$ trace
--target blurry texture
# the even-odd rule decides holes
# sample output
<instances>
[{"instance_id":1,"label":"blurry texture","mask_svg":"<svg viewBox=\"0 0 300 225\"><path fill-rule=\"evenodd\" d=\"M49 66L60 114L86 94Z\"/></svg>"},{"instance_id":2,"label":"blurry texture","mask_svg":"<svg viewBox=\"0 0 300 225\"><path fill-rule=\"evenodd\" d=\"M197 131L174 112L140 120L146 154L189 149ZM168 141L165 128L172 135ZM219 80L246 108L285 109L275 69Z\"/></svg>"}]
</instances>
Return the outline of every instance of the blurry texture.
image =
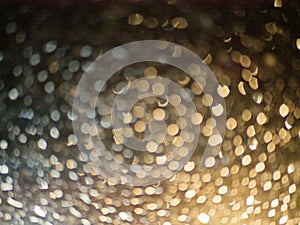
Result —
<instances>
[{"instance_id":1,"label":"blurry texture","mask_svg":"<svg viewBox=\"0 0 300 225\"><path fill-rule=\"evenodd\" d=\"M190 3L183 1L170 0L148 3L142 1L96 2L89 4L73 4L65 2L52 5L0 5L0 199L0 224L84 224L155 224L159 225L192 224L300 224L300 218L300 75L300 6L279 0L267 3L228 4L217 2ZM91 128L85 131L104 139L117 159L129 163L134 163L137 158L142 158L144 163L162 163L165 157L154 157L152 153L160 151L155 143L150 143L144 155L123 147L111 131L110 108L114 98L128 83L137 77L158 75L174 80L191 94L199 112L191 118L192 123L200 126L202 134L198 146L191 160L174 177L166 173L166 181L148 187L133 187L117 185L111 180L104 179L86 163L86 159L80 155L76 145L77 140L72 131L72 120L77 120L71 109L76 86L83 73L98 55L122 44L143 39L159 39L180 44L195 52L208 64L221 85L218 90L219 95L225 98L227 109L227 128L221 150L216 160L209 161L204 172L198 170L202 149L208 141L214 121L210 119L209 105L212 100L185 74L167 65L149 62L140 63L124 68L109 81L104 92L100 94L97 112L103 133ZM158 120L170 119L167 129L169 140L163 140L180 146L182 140L174 138L182 124L178 124L172 107L162 99L148 98L140 102L124 119L133 126L125 135L133 135L142 138L146 135L147 124L152 117ZM179 157L169 164L169 170L176 170L181 162ZM181 99L172 95L172 103L180 104ZM152 129L161 130L160 123L153 125ZM143 90L147 84L140 84L137 89ZM187 153L184 149L180 153L183 158ZM165 87L156 87L158 92ZM216 113L223 110L214 108ZM95 83L95 88L102 85ZM193 138L190 133L186 138Z\"/></svg>"}]
</instances>

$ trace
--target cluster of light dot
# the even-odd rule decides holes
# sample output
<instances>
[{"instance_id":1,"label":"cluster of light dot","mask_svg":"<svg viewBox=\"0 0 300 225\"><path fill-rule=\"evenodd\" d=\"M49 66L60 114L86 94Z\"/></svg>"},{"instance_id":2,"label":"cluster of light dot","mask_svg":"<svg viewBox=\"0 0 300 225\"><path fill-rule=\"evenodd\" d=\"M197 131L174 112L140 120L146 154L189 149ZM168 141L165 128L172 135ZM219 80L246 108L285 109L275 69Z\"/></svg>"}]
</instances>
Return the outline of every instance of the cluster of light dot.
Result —
<instances>
[{"instance_id":1,"label":"cluster of light dot","mask_svg":"<svg viewBox=\"0 0 300 225\"><path fill-rule=\"evenodd\" d=\"M145 10L138 4L115 3L110 6L74 9L72 21L63 20L33 6L21 5L1 15L3 38L9 43L5 49L0 49L0 125L0 224L43 224L47 225L66 224L153 224L166 225L189 224L249 224L253 225L300 224L299 198L300 166L299 156L300 120L299 56L300 39L295 30L300 20L297 10L285 10L282 0L275 0L273 5L258 7L227 6L226 10L213 5L208 10L196 9L194 5L174 0L169 0ZM86 164L87 159L78 153L76 136L72 134L71 122L78 118L70 111L77 83L84 72L98 54L124 42L146 39L161 39L180 44L194 51L209 65L219 82L218 94L225 98L228 115L224 140L219 137L210 138L215 122L209 116L209 107L213 101L212 96L202 93L202 88L183 73L167 66L156 64L144 63L128 67L114 77L99 98L97 113L102 130L82 124L81 130L92 136L98 135L102 140L110 140L108 144L117 159L124 162L135 163L138 157L146 164L164 164L166 157L158 147L156 142L147 143L146 152L141 155L130 149L124 148L111 132L110 107L114 96L122 90L135 75L148 76L161 75L174 80L193 96L198 112L191 117L192 124L202 126L199 146L190 161L177 174L165 174L167 180L158 184L144 187L132 187L117 185L114 180L106 179ZM176 119L176 114L185 113L185 108L177 112L163 99L148 98L134 106L130 114L124 116L124 122L132 125L132 130L125 133L143 138L147 133L149 119L154 118L157 122L173 119L166 127L168 143L180 146L183 141L177 137L182 125ZM201 150L209 140L212 144L223 141L221 150L217 158L208 160L204 171L199 171L197 166L201 158ZM180 165L180 158L188 155L188 149L182 147L178 157L168 164L168 170L176 170ZM180 106L180 96L174 95L168 100L174 105ZM139 91L149 88L146 82L136 85ZM154 88L155 92L161 92L165 86L157 84ZM223 108L213 107L213 114L223 113ZM161 130L160 123L155 123L151 129ZM95 82L94 87L97 91L103 84ZM92 142L86 142L86 148L92 148ZM156 106L149 109L146 105Z\"/></svg>"}]
</instances>

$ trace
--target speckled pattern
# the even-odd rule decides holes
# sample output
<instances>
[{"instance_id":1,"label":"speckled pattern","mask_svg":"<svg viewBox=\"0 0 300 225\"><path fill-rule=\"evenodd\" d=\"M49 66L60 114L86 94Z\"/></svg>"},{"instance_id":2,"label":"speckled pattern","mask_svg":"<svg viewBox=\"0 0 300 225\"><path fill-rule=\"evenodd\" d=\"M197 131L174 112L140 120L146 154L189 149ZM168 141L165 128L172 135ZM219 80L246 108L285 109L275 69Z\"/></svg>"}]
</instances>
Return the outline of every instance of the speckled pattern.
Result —
<instances>
[{"instance_id":1,"label":"speckled pattern","mask_svg":"<svg viewBox=\"0 0 300 225\"><path fill-rule=\"evenodd\" d=\"M168 0L146 2L142 1L101 1L82 4L65 1L54 4L0 4L0 224L6 225L19 224L67 225L130 224L173 225L221 224L254 225L300 224L300 78L300 4L277 0L273 2L226 3L222 1L205 2ZM118 160L128 163L134 163L139 153L124 147L115 140L108 111L115 96L132 78L157 74L173 80L190 92L200 113L191 120L202 128L198 147L193 156L180 172L160 183L144 187L123 186L101 176L87 164L85 158L79 154L71 122L77 118L72 113L72 103L76 87L83 73L98 55L122 44L145 39L159 39L179 44L191 50L201 57L214 73L220 84L218 92L225 100L227 108L227 127L221 150L212 167L199 172L198 167L201 157L201 152L210 135L211 128L214 124L210 117L209 100L186 74L170 66L151 62L139 63L125 68L109 80L106 90L100 96L101 100L97 110L99 121L104 130L97 135L107 144ZM133 121L134 134L141 138L144 134L144 121L148 121L156 108L163 108L172 120L175 110L160 99L147 99L134 109L132 117L140 119ZM169 128L169 143L179 127L174 120ZM151 151L139 156L147 164L155 160ZM169 168L177 168L180 158L173 161Z\"/></svg>"}]
</instances>

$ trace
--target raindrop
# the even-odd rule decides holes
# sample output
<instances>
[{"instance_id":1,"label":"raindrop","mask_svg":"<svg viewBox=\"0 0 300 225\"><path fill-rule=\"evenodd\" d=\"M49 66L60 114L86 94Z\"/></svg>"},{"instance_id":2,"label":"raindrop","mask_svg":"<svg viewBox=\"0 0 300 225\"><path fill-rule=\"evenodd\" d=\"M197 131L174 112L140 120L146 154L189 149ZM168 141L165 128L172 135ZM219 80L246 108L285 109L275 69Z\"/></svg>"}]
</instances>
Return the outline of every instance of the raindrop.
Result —
<instances>
[{"instance_id":1,"label":"raindrop","mask_svg":"<svg viewBox=\"0 0 300 225\"><path fill-rule=\"evenodd\" d=\"M30 57L29 62L32 66L35 66L39 64L41 59L40 60L40 55L41 54L37 53L35 54L34 54Z\"/></svg>"},{"instance_id":2,"label":"raindrop","mask_svg":"<svg viewBox=\"0 0 300 225\"><path fill-rule=\"evenodd\" d=\"M7 149L8 145L8 142L5 140L1 140L0 143L0 148L3 150Z\"/></svg>"},{"instance_id":3,"label":"raindrop","mask_svg":"<svg viewBox=\"0 0 300 225\"><path fill-rule=\"evenodd\" d=\"M44 52L46 53L50 53L54 51L55 51L55 50L57 47L57 41L53 40L48 42L44 45Z\"/></svg>"},{"instance_id":4,"label":"raindrop","mask_svg":"<svg viewBox=\"0 0 300 225\"><path fill-rule=\"evenodd\" d=\"M13 22L10 22L6 25L5 30L7 34L11 34L16 32L17 30L17 26L16 22L12 21Z\"/></svg>"},{"instance_id":5,"label":"raindrop","mask_svg":"<svg viewBox=\"0 0 300 225\"><path fill-rule=\"evenodd\" d=\"M77 72L79 70L80 66L80 65L79 61L75 60L71 61L68 65L68 68L70 72Z\"/></svg>"},{"instance_id":6,"label":"raindrop","mask_svg":"<svg viewBox=\"0 0 300 225\"><path fill-rule=\"evenodd\" d=\"M21 75L22 71L22 66L20 65L16 65L13 70L13 73L15 77L17 77Z\"/></svg>"},{"instance_id":7,"label":"raindrop","mask_svg":"<svg viewBox=\"0 0 300 225\"><path fill-rule=\"evenodd\" d=\"M39 82L43 82L47 80L48 76L48 72L45 70L43 70L39 72L38 75L38 80Z\"/></svg>"},{"instance_id":8,"label":"raindrop","mask_svg":"<svg viewBox=\"0 0 300 225\"><path fill-rule=\"evenodd\" d=\"M53 81L50 81L46 83L44 87L46 93L50 94L54 91L55 87Z\"/></svg>"},{"instance_id":9,"label":"raindrop","mask_svg":"<svg viewBox=\"0 0 300 225\"><path fill-rule=\"evenodd\" d=\"M58 138L60 134L59 130L55 127L52 127L50 131L51 138L52 137L56 139Z\"/></svg>"},{"instance_id":10,"label":"raindrop","mask_svg":"<svg viewBox=\"0 0 300 225\"><path fill-rule=\"evenodd\" d=\"M28 58L32 55L33 51L33 49L30 45L29 47L25 47L23 51L23 54L24 58Z\"/></svg>"},{"instance_id":11,"label":"raindrop","mask_svg":"<svg viewBox=\"0 0 300 225\"><path fill-rule=\"evenodd\" d=\"M47 142L42 138L40 140L39 138L37 145L38 143L38 147L42 150L46 150L47 146Z\"/></svg>"},{"instance_id":12,"label":"raindrop","mask_svg":"<svg viewBox=\"0 0 300 225\"><path fill-rule=\"evenodd\" d=\"M50 115L51 119L56 122L59 121L60 117L60 114L58 110L53 110Z\"/></svg>"},{"instance_id":13,"label":"raindrop","mask_svg":"<svg viewBox=\"0 0 300 225\"><path fill-rule=\"evenodd\" d=\"M14 88L10 90L8 95L11 100L16 100L18 98L19 94L17 89L15 88Z\"/></svg>"},{"instance_id":14,"label":"raindrop","mask_svg":"<svg viewBox=\"0 0 300 225\"><path fill-rule=\"evenodd\" d=\"M80 53L81 57L86 58L91 56L92 52L92 47L88 45L86 45L81 48L81 52Z\"/></svg>"}]
</instances>

